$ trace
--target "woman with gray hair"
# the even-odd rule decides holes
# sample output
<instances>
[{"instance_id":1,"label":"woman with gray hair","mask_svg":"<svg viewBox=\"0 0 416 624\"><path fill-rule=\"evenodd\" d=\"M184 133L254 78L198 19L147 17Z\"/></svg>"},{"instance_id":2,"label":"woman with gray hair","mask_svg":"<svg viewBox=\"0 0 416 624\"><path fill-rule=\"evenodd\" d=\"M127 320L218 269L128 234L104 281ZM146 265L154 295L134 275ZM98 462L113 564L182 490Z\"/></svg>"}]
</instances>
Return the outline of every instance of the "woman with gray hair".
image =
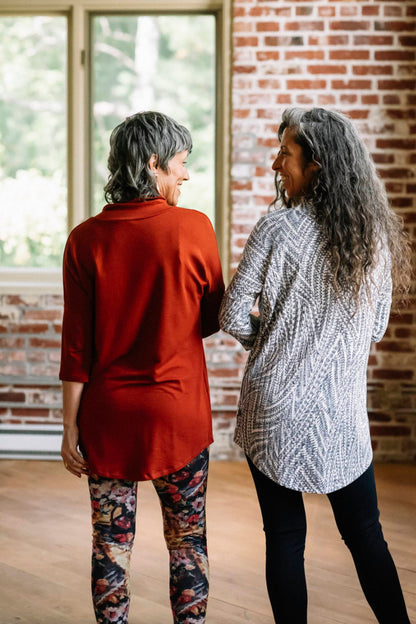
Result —
<instances>
[{"instance_id":1,"label":"woman with gray hair","mask_svg":"<svg viewBox=\"0 0 416 624\"><path fill-rule=\"evenodd\" d=\"M202 338L218 331L218 312L224 288L215 235L209 219L201 212L177 207L182 182L190 180L185 161L193 146L188 130L169 117L154 111L132 115L114 129L110 139L109 178L105 191L107 203L102 212L77 226L69 236L64 255L64 311L60 378L63 382L63 410L64 430L61 453L67 470L75 476L88 475L93 520L92 592L96 621L102 624L127 623L130 602L129 565L135 532L137 481L151 480L160 499L164 523L164 534L170 557L170 600L175 624L204 624L208 593L208 564L206 542L205 503L208 463L208 448L212 441L210 400Z\"/></svg>"},{"instance_id":2,"label":"woman with gray hair","mask_svg":"<svg viewBox=\"0 0 416 624\"><path fill-rule=\"evenodd\" d=\"M304 567L306 520L302 492L327 493L340 532L353 557L363 591L379 623L385 624L410 624L397 574L381 529L372 462L372 452L366 404L366 371L371 342L382 339L388 322L393 290L400 301L408 292L410 275L409 245L401 222L388 205L387 197L368 152L350 121L344 115L318 108L310 110L286 109L278 133L280 149L273 164L276 186L275 209L259 220L248 240L239 266L225 295L220 314L220 327L237 338L250 353L242 383L235 438L246 454L261 506L266 542L266 580L275 620L280 624L307 624L307 592ZM250 312L258 299L259 317Z\"/></svg>"}]
</instances>

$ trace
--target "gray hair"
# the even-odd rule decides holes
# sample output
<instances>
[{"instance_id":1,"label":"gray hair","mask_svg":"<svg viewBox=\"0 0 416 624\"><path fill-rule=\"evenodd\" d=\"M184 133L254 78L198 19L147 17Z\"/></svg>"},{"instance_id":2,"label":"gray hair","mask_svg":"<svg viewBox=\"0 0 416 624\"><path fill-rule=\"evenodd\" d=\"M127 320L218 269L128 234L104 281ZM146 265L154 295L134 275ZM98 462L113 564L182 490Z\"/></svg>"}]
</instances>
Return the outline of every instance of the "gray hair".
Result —
<instances>
[{"instance_id":1,"label":"gray hair","mask_svg":"<svg viewBox=\"0 0 416 624\"><path fill-rule=\"evenodd\" d=\"M108 159L109 179L104 189L106 201L116 203L126 202L135 199L145 199L159 195L156 183L156 179L149 166L149 161L154 153L157 159L157 166L168 173L168 163L176 154L186 150L190 153L192 149L192 141L190 133L187 129L168 116L158 112L148 111L135 114L127 118L114 129L110 137L110 151Z\"/></svg>"},{"instance_id":2,"label":"gray hair","mask_svg":"<svg viewBox=\"0 0 416 624\"><path fill-rule=\"evenodd\" d=\"M280 141L286 128L292 130L294 141L301 146L306 162L316 162L319 168L305 202L311 209L325 236L334 267L334 284L337 291L347 291L357 303L361 286L378 260L378 241L386 241L391 255L394 289L398 303L403 300L409 288L411 271L409 242L401 220L390 207L385 189L379 178L373 161L364 143L349 118L337 112L319 108L304 110L297 108L289 108L284 111L278 133ZM272 205L282 204L288 208L294 201L286 198L283 186L275 175L276 197Z\"/></svg>"}]
</instances>

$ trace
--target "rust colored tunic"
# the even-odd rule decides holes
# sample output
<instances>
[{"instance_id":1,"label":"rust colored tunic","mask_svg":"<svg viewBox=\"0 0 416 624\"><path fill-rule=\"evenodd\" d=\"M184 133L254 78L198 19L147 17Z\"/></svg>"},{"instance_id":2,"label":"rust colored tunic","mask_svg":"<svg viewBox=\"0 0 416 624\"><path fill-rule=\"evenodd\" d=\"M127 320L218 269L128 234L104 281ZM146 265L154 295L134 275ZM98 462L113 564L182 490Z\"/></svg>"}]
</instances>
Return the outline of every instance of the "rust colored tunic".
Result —
<instances>
[{"instance_id":1,"label":"rust colored tunic","mask_svg":"<svg viewBox=\"0 0 416 624\"><path fill-rule=\"evenodd\" d=\"M218 331L218 312L224 288L215 235L208 217L197 211L169 206L163 197L148 200L107 205L100 214L83 222L70 233L64 255L64 312L60 379L85 383L78 416L81 448L92 472L105 477L133 480L149 480L179 470L212 442L211 408L202 338Z\"/></svg>"}]
</instances>

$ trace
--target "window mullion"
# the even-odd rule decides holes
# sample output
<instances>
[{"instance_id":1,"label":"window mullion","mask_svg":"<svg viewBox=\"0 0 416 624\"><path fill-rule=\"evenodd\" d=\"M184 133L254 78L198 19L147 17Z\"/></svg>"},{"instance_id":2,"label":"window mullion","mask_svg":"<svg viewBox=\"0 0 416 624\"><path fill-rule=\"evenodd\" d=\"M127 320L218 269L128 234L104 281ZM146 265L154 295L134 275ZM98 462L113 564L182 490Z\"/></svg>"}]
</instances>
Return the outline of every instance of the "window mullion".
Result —
<instances>
[{"instance_id":1,"label":"window mullion","mask_svg":"<svg viewBox=\"0 0 416 624\"><path fill-rule=\"evenodd\" d=\"M86 66L88 62L87 43L87 22L88 16L82 5L76 4L72 7L69 22L69 38L68 61L69 66L68 79L68 169L68 229L70 230L88 216L88 139L87 70Z\"/></svg>"}]
</instances>

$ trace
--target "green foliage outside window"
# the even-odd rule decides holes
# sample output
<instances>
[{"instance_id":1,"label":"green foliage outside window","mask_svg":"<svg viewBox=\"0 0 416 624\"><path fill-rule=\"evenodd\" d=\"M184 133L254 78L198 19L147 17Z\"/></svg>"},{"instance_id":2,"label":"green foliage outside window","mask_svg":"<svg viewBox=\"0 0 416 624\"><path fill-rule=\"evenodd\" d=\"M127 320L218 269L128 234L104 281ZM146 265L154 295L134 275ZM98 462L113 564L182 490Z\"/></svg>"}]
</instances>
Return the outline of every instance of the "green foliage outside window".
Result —
<instances>
[{"instance_id":1,"label":"green foliage outside window","mask_svg":"<svg viewBox=\"0 0 416 624\"><path fill-rule=\"evenodd\" d=\"M27 266L48 267L60 265L66 234L67 212L66 149L67 120L66 107L66 73L67 25L66 18L59 16L0 17L0 156L0 266Z\"/></svg>"}]
</instances>

